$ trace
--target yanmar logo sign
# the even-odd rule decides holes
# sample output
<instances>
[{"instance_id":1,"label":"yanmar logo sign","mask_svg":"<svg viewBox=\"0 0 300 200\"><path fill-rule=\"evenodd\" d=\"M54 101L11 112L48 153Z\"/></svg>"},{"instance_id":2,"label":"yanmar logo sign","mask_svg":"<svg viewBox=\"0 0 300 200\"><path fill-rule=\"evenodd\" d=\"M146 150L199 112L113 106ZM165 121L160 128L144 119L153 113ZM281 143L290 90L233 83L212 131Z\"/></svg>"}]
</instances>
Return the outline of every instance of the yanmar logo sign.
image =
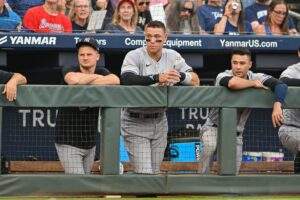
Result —
<instances>
[{"instance_id":1,"label":"yanmar logo sign","mask_svg":"<svg viewBox=\"0 0 300 200\"><path fill-rule=\"evenodd\" d=\"M3 36L5 37L0 37L0 45L4 44L4 43L8 42L12 45L26 45L45 46L52 46L56 45L56 37L42 36Z\"/></svg>"},{"instance_id":2,"label":"yanmar logo sign","mask_svg":"<svg viewBox=\"0 0 300 200\"><path fill-rule=\"evenodd\" d=\"M1 37L0 40L0 45L1 45L7 42L8 41L7 38L9 37L5 36L3 37Z\"/></svg>"}]
</instances>

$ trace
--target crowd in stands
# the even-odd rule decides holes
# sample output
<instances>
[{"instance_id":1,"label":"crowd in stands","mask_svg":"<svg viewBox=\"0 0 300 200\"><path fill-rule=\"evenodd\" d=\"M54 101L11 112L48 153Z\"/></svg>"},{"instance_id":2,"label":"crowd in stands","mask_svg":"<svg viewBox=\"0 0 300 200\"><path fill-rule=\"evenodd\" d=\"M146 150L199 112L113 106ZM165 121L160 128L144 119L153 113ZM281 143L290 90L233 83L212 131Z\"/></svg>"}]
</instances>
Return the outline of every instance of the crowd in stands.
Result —
<instances>
[{"instance_id":1,"label":"crowd in stands","mask_svg":"<svg viewBox=\"0 0 300 200\"><path fill-rule=\"evenodd\" d=\"M218 35L223 34L235 35L246 34L271 35L298 35L296 20L289 15L289 11L292 7L295 10L299 4L288 4L283 0L175 0L30 0L0 0L0 32L15 31L53 33L86 32L92 12L98 10L106 10L102 27L91 32L104 33L141 33L145 25L155 18L150 11L150 6L159 4L164 12L158 14L163 16L169 33L180 34L214 34Z\"/></svg>"}]
</instances>

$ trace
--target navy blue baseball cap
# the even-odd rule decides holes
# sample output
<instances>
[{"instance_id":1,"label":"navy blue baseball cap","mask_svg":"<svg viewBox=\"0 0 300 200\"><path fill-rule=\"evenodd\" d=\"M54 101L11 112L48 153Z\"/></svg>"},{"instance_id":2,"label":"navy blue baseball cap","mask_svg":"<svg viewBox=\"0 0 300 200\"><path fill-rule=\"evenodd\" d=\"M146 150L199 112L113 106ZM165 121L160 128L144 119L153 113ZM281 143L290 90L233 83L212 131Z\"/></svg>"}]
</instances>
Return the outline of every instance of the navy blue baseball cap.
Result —
<instances>
[{"instance_id":1,"label":"navy blue baseball cap","mask_svg":"<svg viewBox=\"0 0 300 200\"><path fill-rule=\"evenodd\" d=\"M81 39L77 42L76 47L78 49L82 46L89 46L93 48L97 51L99 52L100 48L99 44L96 39L92 38L85 38Z\"/></svg>"}]
</instances>

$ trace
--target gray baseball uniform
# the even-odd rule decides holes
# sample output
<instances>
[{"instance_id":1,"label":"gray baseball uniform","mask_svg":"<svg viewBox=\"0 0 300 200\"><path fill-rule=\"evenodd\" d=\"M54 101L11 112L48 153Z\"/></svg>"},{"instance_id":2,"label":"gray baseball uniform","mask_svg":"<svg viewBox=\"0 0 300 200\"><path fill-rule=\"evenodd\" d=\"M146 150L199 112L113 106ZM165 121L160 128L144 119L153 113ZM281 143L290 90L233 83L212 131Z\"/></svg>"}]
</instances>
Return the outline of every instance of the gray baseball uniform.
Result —
<instances>
[{"instance_id":1,"label":"gray baseball uniform","mask_svg":"<svg viewBox=\"0 0 300 200\"><path fill-rule=\"evenodd\" d=\"M203 144L203 148L200 155L199 166L199 173L203 173L206 174L210 173L211 167L212 167L213 157L216 152L217 146L217 139L218 135L217 131L218 121L218 114L219 108L212 108L206 121L203 127L200 132L200 140ZM243 136L244 127L251 112L251 109L245 108L238 108L237 111L237 135L236 140L237 148L236 173L238 173L240 168L242 158ZM249 80L258 80L263 83L270 78L272 78L271 76L261 73L253 73L252 71L248 71L247 75ZM226 70L226 71L218 74L215 85L220 87L220 81L222 78L234 76L231 70Z\"/></svg>"},{"instance_id":2,"label":"gray baseball uniform","mask_svg":"<svg viewBox=\"0 0 300 200\"><path fill-rule=\"evenodd\" d=\"M286 148L295 153L297 153L300 149L300 109L284 109L283 112L284 118L284 122L282 126L280 128L278 134L281 142ZM283 77L294 79L300 79L300 62L298 63L290 66L285 70L281 74L280 78L285 78Z\"/></svg>"},{"instance_id":3,"label":"gray baseball uniform","mask_svg":"<svg viewBox=\"0 0 300 200\"><path fill-rule=\"evenodd\" d=\"M129 154L130 159L134 164L134 169L135 173L156 174L160 172L160 165L163 159L165 150L167 143L167 138L168 126L165 112L166 108L125 108L122 110L121 121L121 133L124 139L124 142ZM141 47L128 53L125 58L121 70L121 74L129 72L143 76L152 75L162 73L174 69L180 72L185 72L192 71L192 68L186 64L185 60L176 51L169 49L162 49L162 55L159 61L155 61L149 56L145 47ZM157 84L153 84L152 86L157 86Z\"/></svg>"}]
</instances>

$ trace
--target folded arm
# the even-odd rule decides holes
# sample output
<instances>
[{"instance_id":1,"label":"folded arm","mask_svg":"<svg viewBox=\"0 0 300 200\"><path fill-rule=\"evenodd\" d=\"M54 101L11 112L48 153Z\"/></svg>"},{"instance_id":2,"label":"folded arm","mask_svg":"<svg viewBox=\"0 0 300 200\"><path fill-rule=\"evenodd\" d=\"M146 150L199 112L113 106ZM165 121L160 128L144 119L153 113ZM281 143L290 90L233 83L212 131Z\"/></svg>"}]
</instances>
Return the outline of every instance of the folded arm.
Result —
<instances>
[{"instance_id":1,"label":"folded arm","mask_svg":"<svg viewBox=\"0 0 300 200\"><path fill-rule=\"evenodd\" d=\"M259 88L268 89L267 87L262 84L259 80L251 80L245 79L235 76L227 76L229 77L225 77L220 80L220 85L223 86L230 88L228 89L236 90L240 90L248 88Z\"/></svg>"}]
</instances>

